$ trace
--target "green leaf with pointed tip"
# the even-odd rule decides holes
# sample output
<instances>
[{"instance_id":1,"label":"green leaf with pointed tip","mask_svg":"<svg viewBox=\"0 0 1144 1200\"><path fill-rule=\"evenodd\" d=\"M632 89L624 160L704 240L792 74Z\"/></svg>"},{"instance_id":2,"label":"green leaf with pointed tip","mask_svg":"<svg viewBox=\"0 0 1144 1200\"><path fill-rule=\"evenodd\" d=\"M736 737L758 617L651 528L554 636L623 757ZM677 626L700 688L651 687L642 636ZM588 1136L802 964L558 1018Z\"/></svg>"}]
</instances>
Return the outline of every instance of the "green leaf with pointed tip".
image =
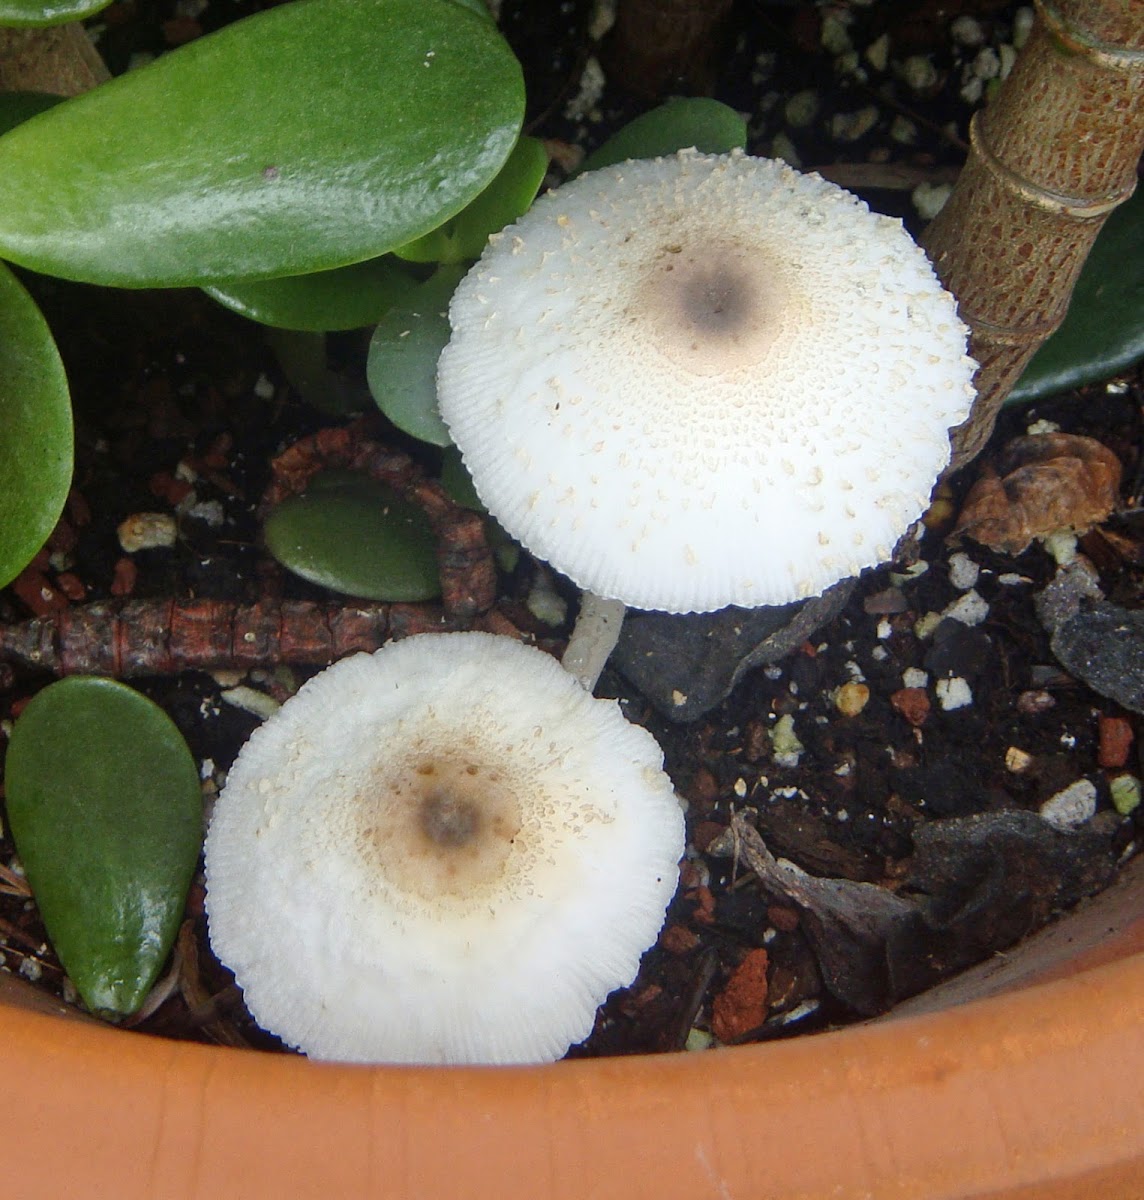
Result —
<instances>
[{"instance_id":1,"label":"green leaf with pointed tip","mask_svg":"<svg viewBox=\"0 0 1144 1200\"><path fill-rule=\"evenodd\" d=\"M46 541L62 511L71 482L73 455L73 431L68 384L64 368L48 325L31 297L11 272L0 263L0 515L0 587L8 583L22 570Z\"/></svg>"},{"instance_id":2,"label":"green leaf with pointed tip","mask_svg":"<svg viewBox=\"0 0 1144 1200\"><path fill-rule=\"evenodd\" d=\"M640 159L671 155L682 149L695 148L703 153L720 154L745 147L747 139L746 121L738 112L712 98L675 98L629 122L584 161L579 171L595 170L631 159Z\"/></svg>"},{"instance_id":3,"label":"green leaf with pointed tip","mask_svg":"<svg viewBox=\"0 0 1144 1200\"><path fill-rule=\"evenodd\" d=\"M301 400L327 414L338 416L371 411L372 397L364 385L333 370L329 364L327 354L327 338L325 334L309 331L297 331L268 327L264 332L265 338L286 378Z\"/></svg>"},{"instance_id":4,"label":"green leaf with pointed tip","mask_svg":"<svg viewBox=\"0 0 1144 1200\"><path fill-rule=\"evenodd\" d=\"M14 725L5 763L8 818L15 843L48 933L62 963L88 1007L104 1014L125 1015L137 1011L162 967L179 926L202 838L199 774L186 743L169 717L147 697L116 681L76 675L50 685L33 698Z\"/></svg>"},{"instance_id":5,"label":"green leaf with pointed tip","mask_svg":"<svg viewBox=\"0 0 1144 1200\"><path fill-rule=\"evenodd\" d=\"M414 262L437 262L454 264L478 258L484 249L490 235L499 231L527 211L535 198L547 170L548 158L543 142L530 137L521 137L505 165L488 187L454 218L426 235L394 250L399 257Z\"/></svg>"},{"instance_id":6,"label":"green leaf with pointed tip","mask_svg":"<svg viewBox=\"0 0 1144 1200\"><path fill-rule=\"evenodd\" d=\"M388 309L405 297L416 287L418 280L388 256L312 274L253 281L239 281L207 286L204 290L220 303L246 317L268 326L290 330L321 332L354 329L374 324Z\"/></svg>"},{"instance_id":7,"label":"green leaf with pointed tip","mask_svg":"<svg viewBox=\"0 0 1144 1200\"><path fill-rule=\"evenodd\" d=\"M65 278L128 287L208 284L306 274L376 257L442 224L482 191L502 167L517 140L524 100L520 67L494 26L453 0L295 0L232 24L53 109L0 137L0 256Z\"/></svg>"},{"instance_id":8,"label":"green leaf with pointed tip","mask_svg":"<svg viewBox=\"0 0 1144 1200\"><path fill-rule=\"evenodd\" d=\"M53 107L62 101L63 97L41 92L0 92L0 134L4 133L36 115Z\"/></svg>"},{"instance_id":9,"label":"green leaf with pointed tip","mask_svg":"<svg viewBox=\"0 0 1144 1200\"><path fill-rule=\"evenodd\" d=\"M459 449L454 444L444 448L440 481L445 491L454 502L461 506L485 514L487 510L480 499L470 474L465 466Z\"/></svg>"},{"instance_id":10,"label":"green leaf with pointed tip","mask_svg":"<svg viewBox=\"0 0 1144 1200\"><path fill-rule=\"evenodd\" d=\"M108 6L111 0L0 0L0 26L44 26L85 19Z\"/></svg>"},{"instance_id":11,"label":"green leaf with pointed tip","mask_svg":"<svg viewBox=\"0 0 1144 1200\"><path fill-rule=\"evenodd\" d=\"M490 10L483 0L454 0L454 2L459 4L474 13L480 16L491 24L495 24L495 21Z\"/></svg>"},{"instance_id":12,"label":"green leaf with pointed tip","mask_svg":"<svg viewBox=\"0 0 1144 1200\"><path fill-rule=\"evenodd\" d=\"M1038 350L1008 398L1008 402L1021 402L1058 393L1111 377L1144 358L1144 189L1138 189L1134 196L1112 212L1096 240L1075 287L1064 322Z\"/></svg>"},{"instance_id":13,"label":"green leaf with pointed tip","mask_svg":"<svg viewBox=\"0 0 1144 1200\"><path fill-rule=\"evenodd\" d=\"M450 336L450 326L447 313L449 300L464 272L459 267L450 266L442 268L420 287L410 303L393 308L382 319L372 337L367 360L367 380L372 393L383 413L401 430L420 440L439 446L451 445L450 433L438 413L436 379L437 361Z\"/></svg>"},{"instance_id":14,"label":"green leaf with pointed tip","mask_svg":"<svg viewBox=\"0 0 1144 1200\"><path fill-rule=\"evenodd\" d=\"M330 472L315 479L306 494L285 500L267 518L263 533L268 550L281 564L306 580L348 595L383 601L422 601L441 594L435 539L425 513L391 489L362 475L344 472Z\"/></svg>"}]
</instances>

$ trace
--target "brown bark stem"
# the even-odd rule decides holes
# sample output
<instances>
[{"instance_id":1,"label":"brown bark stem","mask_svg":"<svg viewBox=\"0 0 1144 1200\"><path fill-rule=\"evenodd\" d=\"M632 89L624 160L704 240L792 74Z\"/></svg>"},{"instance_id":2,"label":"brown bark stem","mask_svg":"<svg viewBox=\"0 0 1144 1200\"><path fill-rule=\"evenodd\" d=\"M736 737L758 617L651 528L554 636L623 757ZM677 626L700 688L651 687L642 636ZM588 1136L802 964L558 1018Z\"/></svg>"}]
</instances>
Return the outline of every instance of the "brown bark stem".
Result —
<instances>
[{"instance_id":1,"label":"brown bark stem","mask_svg":"<svg viewBox=\"0 0 1144 1200\"><path fill-rule=\"evenodd\" d=\"M973 118L970 156L948 203L924 234L923 243L945 285L957 296L961 314L972 330L970 353L981 363L976 382L978 397L969 419L953 433L952 472L976 457L988 439L1002 403L1037 348L1062 322L1078 274L1108 214L1132 194L1144 141L1144 22L1138 0L1037 0L1037 18L1030 39L994 101Z\"/></svg>"}]
</instances>

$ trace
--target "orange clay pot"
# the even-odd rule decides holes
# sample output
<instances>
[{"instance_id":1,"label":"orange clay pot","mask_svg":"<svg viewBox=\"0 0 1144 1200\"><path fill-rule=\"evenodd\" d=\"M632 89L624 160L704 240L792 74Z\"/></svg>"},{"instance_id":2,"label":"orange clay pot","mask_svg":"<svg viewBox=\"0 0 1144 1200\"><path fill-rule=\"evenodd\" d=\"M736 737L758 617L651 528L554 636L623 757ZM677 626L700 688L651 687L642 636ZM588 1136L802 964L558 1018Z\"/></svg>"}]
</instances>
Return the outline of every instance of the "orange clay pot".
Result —
<instances>
[{"instance_id":1,"label":"orange clay pot","mask_svg":"<svg viewBox=\"0 0 1144 1200\"><path fill-rule=\"evenodd\" d=\"M1138 1200L1144 1190L1144 860L1102 897L1028 943L868 1025L753 1047L654 1057L571 1062L536 1068L425 1069L324 1066L293 1057L164 1041L28 1009L52 1004L8 979L13 996L0 1003L0 1040L6 1195L57 1200L217 1200L221 1197L542 1200L702 1200L958 1200L1004 1197L1010 1200Z\"/></svg>"}]
</instances>

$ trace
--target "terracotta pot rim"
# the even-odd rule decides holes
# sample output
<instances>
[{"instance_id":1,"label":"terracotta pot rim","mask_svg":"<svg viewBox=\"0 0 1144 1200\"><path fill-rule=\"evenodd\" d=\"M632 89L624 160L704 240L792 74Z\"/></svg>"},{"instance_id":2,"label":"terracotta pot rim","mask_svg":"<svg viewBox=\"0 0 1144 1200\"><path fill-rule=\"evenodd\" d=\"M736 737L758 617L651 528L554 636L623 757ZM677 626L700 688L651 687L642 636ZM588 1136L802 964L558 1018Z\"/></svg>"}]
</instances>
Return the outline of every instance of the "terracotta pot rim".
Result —
<instances>
[{"instance_id":1,"label":"terracotta pot rim","mask_svg":"<svg viewBox=\"0 0 1144 1200\"><path fill-rule=\"evenodd\" d=\"M951 1200L955 1197L1130 1197L1144 1192L1144 952L1075 975L944 1010L780 1042L695 1054L568 1062L533 1068L401 1068L314 1064L300 1058L165 1041L8 1007L0 1009L0 1060L19 1087L8 1106L8 1144L22 1147L38 1178L35 1195L133 1198L218 1196L224 1188L245 1195L435 1197L732 1197Z\"/></svg>"}]
</instances>

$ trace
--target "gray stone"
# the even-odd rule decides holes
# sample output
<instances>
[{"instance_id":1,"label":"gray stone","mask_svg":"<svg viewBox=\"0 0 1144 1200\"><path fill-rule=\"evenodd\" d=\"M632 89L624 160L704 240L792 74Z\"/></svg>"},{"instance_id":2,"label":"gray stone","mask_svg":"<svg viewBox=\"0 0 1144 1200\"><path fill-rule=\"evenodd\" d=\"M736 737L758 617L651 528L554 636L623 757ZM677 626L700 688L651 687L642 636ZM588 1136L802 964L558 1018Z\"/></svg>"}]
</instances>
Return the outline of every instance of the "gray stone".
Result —
<instances>
[{"instance_id":1,"label":"gray stone","mask_svg":"<svg viewBox=\"0 0 1144 1200\"><path fill-rule=\"evenodd\" d=\"M1095 691L1138 713L1144 713L1144 611L1125 609L1105 601L1081 605L1076 614L1061 622L1053 635L1051 643L1054 655L1070 674L1080 679Z\"/></svg>"},{"instance_id":2,"label":"gray stone","mask_svg":"<svg viewBox=\"0 0 1144 1200\"><path fill-rule=\"evenodd\" d=\"M847 579L812 600L783 606L753 609L729 608L712 613L676 615L654 612L628 612L618 646L610 661L665 717L681 723L696 720L724 699L747 670L785 657L844 608L855 582Z\"/></svg>"}]
</instances>

